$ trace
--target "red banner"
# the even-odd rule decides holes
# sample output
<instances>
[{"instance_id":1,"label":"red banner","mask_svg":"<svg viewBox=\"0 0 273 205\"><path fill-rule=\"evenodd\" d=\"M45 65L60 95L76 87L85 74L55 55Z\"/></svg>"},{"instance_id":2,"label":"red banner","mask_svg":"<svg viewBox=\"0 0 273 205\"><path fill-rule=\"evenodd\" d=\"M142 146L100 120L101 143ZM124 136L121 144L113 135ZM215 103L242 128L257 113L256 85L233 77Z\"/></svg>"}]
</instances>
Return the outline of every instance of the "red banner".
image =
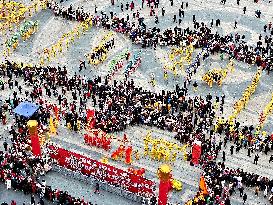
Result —
<instances>
[{"instance_id":1,"label":"red banner","mask_svg":"<svg viewBox=\"0 0 273 205\"><path fill-rule=\"evenodd\" d=\"M136 175L110 165L105 164L93 159L87 157L58 147L50 146L50 154L52 158L58 161L59 165L66 168L71 170L80 172L85 175L89 176L93 176L95 178L108 183L115 186L121 187L126 190L135 193L148 197L155 195L154 191L155 184L154 182L145 178L141 176Z\"/></svg>"}]
</instances>

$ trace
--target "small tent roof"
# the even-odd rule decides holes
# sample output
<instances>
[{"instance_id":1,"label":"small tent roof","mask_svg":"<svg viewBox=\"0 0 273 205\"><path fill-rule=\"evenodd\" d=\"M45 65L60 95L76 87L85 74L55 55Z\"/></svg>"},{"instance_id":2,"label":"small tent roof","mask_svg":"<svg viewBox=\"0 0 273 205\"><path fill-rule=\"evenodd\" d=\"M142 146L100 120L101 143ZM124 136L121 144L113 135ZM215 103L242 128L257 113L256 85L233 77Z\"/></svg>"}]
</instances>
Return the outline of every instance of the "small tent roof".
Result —
<instances>
[{"instance_id":1,"label":"small tent roof","mask_svg":"<svg viewBox=\"0 0 273 205\"><path fill-rule=\"evenodd\" d=\"M21 116L23 116L27 118L31 117L39 108L39 106L35 104L28 102L23 102L19 104L14 110L15 113Z\"/></svg>"}]
</instances>

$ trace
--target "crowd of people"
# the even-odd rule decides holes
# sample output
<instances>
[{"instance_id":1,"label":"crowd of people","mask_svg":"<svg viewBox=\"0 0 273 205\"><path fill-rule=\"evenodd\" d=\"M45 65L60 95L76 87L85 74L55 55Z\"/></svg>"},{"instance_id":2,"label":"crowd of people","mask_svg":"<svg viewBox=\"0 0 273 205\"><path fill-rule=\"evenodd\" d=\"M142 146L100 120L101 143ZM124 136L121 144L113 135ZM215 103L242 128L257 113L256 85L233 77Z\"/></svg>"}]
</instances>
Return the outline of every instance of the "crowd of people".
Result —
<instances>
[{"instance_id":1,"label":"crowd of people","mask_svg":"<svg viewBox=\"0 0 273 205\"><path fill-rule=\"evenodd\" d=\"M272 68L273 62L272 56L273 52L272 45L273 44L272 37L273 33L272 24L271 22L264 26L266 34L264 37L261 33L259 39L255 46L249 46L246 42L245 35L241 35L237 33L235 35L229 34L230 35L220 36L217 32L213 34L212 30L213 22L209 28L204 22L198 22L193 14L193 20L194 30L192 30L188 27L185 29L175 26L174 29L166 29L163 31L156 27L148 29L144 22L144 17L141 17L138 10L136 11L132 8L131 12L133 12L133 17L130 22L130 17L122 18L110 11L110 15L103 12L99 15L95 12L94 17L91 13L84 12L82 8L78 8L76 9L71 6L67 9L64 8L59 4L54 1L48 3L48 7L54 11L55 15L62 16L67 19L81 21L86 19L92 17L93 21L93 25L102 27L106 29L112 29L118 32L121 32L128 36L134 44L141 44L143 48L150 47L154 47L167 45L176 46L193 44L195 48L200 48L207 47L207 51L202 58L205 58L218 52L225 53L231 57L249 64L255 64L259 67L260 66L269 72ZM194 68L188 69L191 75L200 65L200 59L199 62L191 65ZM148 3L147 4L152 10L157 8L155 8ZM216 26L220 26L220 21L218 18L217 21ZM179 17L183 11L179 8Z\"/></svg>"},{"instance_id":2,"label":"crowd of people","mask_svg":"<svg viewBox=\"0 0 273 205\"><path fill-rule=\"evenodd\" d=\"M17 119L9 131L11 143L4 142L4 151L0 151L0 181L5 183L7 189L11 189L21 191L26 195L30 196L31 195L30 199L31 205L37 204L42 205L45 203L45 199L48 202L54 202L59 204L82 205L92 205L92 202L87 202L82 198L74 197L70 195L67 191L63 191L59 189L55 189L50 186L46 185L46 182L43 178L44 175L51 170L52 166L54 163L52 159L46 155L44 155L41 157L36 157L32 155L30 151L31 147L28 131L25 120ZM16 200L11 201L11 205L16 205ZM1 203L4 205L8 204L6 202ZM34 195L38 195L38 201L36 196Z\"/></svg>"},{"instance_id":3,"label":"crowd of people","mask_svg":"<svg viewBox=\"0 0 273 205\"><path fill-rule=\"evenodd\" d=\"M127 126L144 124L150 126L156 126L161 129L177 132L176 139L183 143L190 143L197 139L203 142L202 147L204 158L203 165L206 165L206 159L216 154L217 155L221 149L221 142L217 147L215 141L215 136L224 132L227 134L224 140L224 147L228 141L234 141L237 146L241 146L247 144L242 138L239 138L238 132L245 134L251 134L252 128L244 128L240 131L240 124L236 122L235 132L230 132L229 126L222 123L215 132L212 131L214 119L217 111L216 107L224 107L225 96L217 97L214 101L210 94L205 98L199 97L191 98L187 96L187 90L186 81L182 88L177 85L175 91L163 91L159 95L135 86L133 80L121 83L114 81L113 85L109 84L107 78L103 79L99 77L89 80L79 75L75 75L70 78L67 74L66 68L43 67L35 67L35 69L28 67L22 68L20 64L12 63L8 61L1 66L1 74L8 79L4 85L4 89L13 89L13 95L6 99L2 109L2 117L13 110L21 101L26 100L30 98L38 103L40 107L37 117L39 124L43 127L48 125L50 117L52 113L52 105L57 104L60 109L60 119L64 121L66 125L70 124L72 129L76 131L81 128L77 126L79 120L83 125L87 125L86 112L86 103L89 99L96 110L95 118L96 120L95 127L103 130L107 132L114 132L125 130ZM26 127L23 119L16 119L14 126L19 126L20 136L19 138L13 126L10 131L14 139L20 139L22 142L26 140ZM23 78L25 83L32 88L29 90L19 91L19 86L18 82L19 78ZM266 138L269 143L273 143L270 138ZM247 145L252 145L251 139ZM21 142L18 146L25 146ZM45 100L51 97L51 101ZM211 138L205 138L209 134Z\"/></svg>"},{"instance_id":4,"label":"crowd of people","mask_svg":"<svg viewBox=\"0 0 273 205\"><path fill-rule=\"evenodd\" d=\"M210 194L204 194L202 189L197 194L194 199L189 201L188 204L199 204L210 205L214 204L221 205L231 205L231 198L238 190L239 195L242 199L242 204L245 204L248 198L249 198L246 191L248 189L252 189L256 197L260 196L268 199L270 203L273 203L273 180L267 177L261 176L257 174L247 172L240 168L236 169L231 169L226 166L224 162L220 162L216 163L215 161L208 161L206 165L203 170L204 170L203 176L204 176L206 182L206 186Z\"/></svg>"},{"instance_id":5,"label":"crowd of people","mask_svg":"<svg viewBox=\"0 0 273 205\"><path fill-rule=\"evenodd\" d=\"M95 127L108 133L122 131L129 126L143 124L178 133L175 138L182 143L190 143L197 139L202 142L202 157L201 162L210 194L192 204L230 204L230 196L238 189L245 204L247 197L243 187L255 187L255 194L259 196L259 191L263 191L265 197L273 202L273 181L266 177L248 173L240 169L235 170L227 168L224 163L225 159L223 150L223 163L217 163L210 158L215 159L222 149L229 141L235 144L236 153L243 147L248 149L248 157L255 151L263 151L266 155L273 150L273 136L256 134L253 126L247 127L241 127L239 121L233 126L223 120L214 131L214 122L219 107L222 114L224 108L225 96L219 96L214 99L210 94L205 97L198 96L194 97L188 97L188 84L186 80L182 86L176 85L175 90L155 93L136 86L133 80L127 80L123 82L114 81L110 83L109 76L105 78L99 77L89 80L87 76L77 75L69 76L66 67L38 66L27 66L7 61L0 66L0 75L4 77L0 84L2 90L8 89L13 90L12 95L3 100L3 105L0 110L1 123L6 124L11 121L10 115L20 102L30 100L37 103L40 107L36 117L40 128L47 129L54 105L58 107L60 118L69 129L77 131L88 125L86 109L89 101L95 109ZM99 16L96 10L94 15L84 12L82 8L75 9L71 6L66 10L59 4L53 1L49 1L47 6L54 11L55 15L71 20L82 21L92 16L94 25L124 33L136 44L140 44L142 48L169 45L177 46L193 44L195 48L206 47L208 52L202 57L204 58L219 52L226 53L231 57L249 64L256 64L269 72L273 64L273 44L272 39L273 31L271 23L264 27L265 37L260 36L256 46L250 46L246 44L245 36L235 35L220 36L217 32L213 34L212 29L203 22L198 22L194 14L193 19L194 31L189 28L183 29L176 27L162 31L158 28L147 28L143 18L132 3L124 6L126 10L131 10L133 18L120 18L112 12L108 14L102 12ZM5 151L0 153L0 180L5 182L8 189L20 190L27 194L39 194L39 204L44 204L44 199L61 204L92 204L83 201L83 199L73 197L66 192L51 188L38 178L50 169L52 163L47 159L35 158L28 153L30 140L24 118L16 116L9 131L11 136L12 145L4 144ZM155 15L154 10L158 9L159 1L143 1L142 7L147 6L151 9L150 16ZM179 10L179 18L184 17L184 4ZM216 144L216 137L226 134L223 140ZM200 64L200 58L194 66L195 72ZM258 163L259 156L255 153L254 163ZM230 149L230 154L233 154L234 144ZM221 26L218 18L216 26ZM24 84L19 83L19 79L23 79ZM162 7L162 16L166 13ZM35 200L32 195L31 204ZM26 85L30 89L23 89ZM176 5L171 1L172 7ZM185 9L189 6L186 2ZM155 16L157 23L159 18ZM17 204L13 200L12 205ZM176 15L173 21L176 22ZM273 156L269 161L273 161Z\"/></svg>"},{"instance_id":6,"label":"crowd of people","mask_svg":"<svg viewBox=\"0 0 273 205\"><path fill-rule=\"evenodd\" d=\"M249 126L240 126L240 122L236 122L235 124L228 122L230 121L222 119L218 119L217 127L214 134L219 135L224 134L225 138L221 141L221 145L223 144L224 147L226 147L228 141L235 143L230 148L230 154L233 155L235 150L236 154L243 148L247 150L247 156L250 157L255 154L254 159L254 163L257 164L259 157L259 153L263 153L266 155L270 154L273 150L273 134L269 135L264 131L262 132L255 129L253 125ZM273 154L270 155L269 164L273 159ZM220 151L221 147L220 145L219 149ZM225 153L222 154L225 155Z\"/></svg>"},{"instance_id":7,"label":"crowd of people","mask_svg":"<svg viewBox=\"0 0 273 205\"><path fill-rule=\"evenodd\" d=\"M81 128L77 126L79 120L82 125L87 124L86 103L89 100L96 109L95 120L95 128L99 128L107 132L115 132L125 130L127 126L131 125L142 124L152 126L156 126L161 129L172 131L176 131L178 133L176 138L182 142L193 141L193 137L197 135L202 135L211 128L216 111L215 104L219 104L222 109L224 105L224 95L221 101L218 96L215 101L210 94L205 99L200 96L192 98L186 97L188 90L186 81L182 87L176 86L175 91L166 91L162 90L162 93L154 93L135 86L133 80L129 81L121 82L114 81L113 85L109 84L107 78L103 80L100 76L90 81L84 76L76 75L69 77L65 68L42 67L33 69L28 67L21 69L19 65L8 62L2 68L2 74L9 77L9 83L5 84L5 89L11 84L16 84L16 77L22 77L26 83L31 86L30 90L22 91L16 91L18 87L12 85L10 88L14 89L13 95L6 99L6 109L12 110L22 101L30 99L40 105L39 113L37 113L37 118L40 123L46 125L48 124L53 105L58 104L60 115L65 121L66 126L69 124L72 129L76 131ZM7 111L3 108L2 118ZM23 97L19 97L17 92ZM51 97L51 101L46 100Z\"/></svg>"}]
</instances>

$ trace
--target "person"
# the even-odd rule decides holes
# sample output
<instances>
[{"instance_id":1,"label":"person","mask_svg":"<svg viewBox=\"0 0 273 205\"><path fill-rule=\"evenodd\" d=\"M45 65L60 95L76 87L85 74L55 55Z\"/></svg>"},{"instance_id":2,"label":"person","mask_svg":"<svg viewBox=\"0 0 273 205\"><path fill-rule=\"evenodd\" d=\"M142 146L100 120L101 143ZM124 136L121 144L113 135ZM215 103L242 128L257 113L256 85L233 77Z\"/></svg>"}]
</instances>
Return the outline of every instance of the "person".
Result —
<instances>
[{"instance_id":1,"label":"person","mask_svg":"<svg viewBox=\"0 0 273 205\"><path fill-rule=\"evenodd\" d=\"M258 184L255 188L255 196L258 196L259 194L259 188Z\"/></svg>"},{"instance_id":2,"label":"person","mask_svg":"<svg viewBox=\"0 0 273 205\"><path fill-rule=\"evenodd\" d=\"M9 176L6 180L6 187L8 190L11 189L11 178Z\"/></svg>"},{"instance_id":3,"label":"person","mask_svg":"<svg viewBox=\"0 0 273 205\"><path fill-rule=\"evenodd\" d=\"M13 199L11 202L11 205L16 205L16 203Z\"/></svg>"},{"instance_id":4,"label":"person","mask_svg":"<svg viewBox=\"0 0 273 205\"><path fill-rule=\"evenodd\" d=\"M194 91L195 92L196 92L198 88L198 85L196 81L193 83Z\"/></svg>"},{"instance_id":5,"label":"person","mask_svg":"<svg viewBox=\"0 0 273 205\"><path fill-rule=\"evenodd\" d=\"M158 24L159 23L158 16L155 16L155 24Z\"/></svg>"},{"instance_id":6,"label":"person","mask_svg":"<svg viewBox=\"0 0 273 205\"><path fill-rule=\"evenodd\" d=\"M173 16L173 21L174 23L178 21L177 20L176 15Z\"/></svg>"},{"instance_id":7,"label":"person","mask_svg":"<svg viewBox=\"0 0 273 205\"><path fill-rule=\"evenodd\" d=\"M270 156L269 163L272 162L273 162L273 154Z\"/></svg>"},{"instance_id":8,"label":"person","mask_svg":"<svg viewBox=\"0 0 273 205\"><path fill-rule=\"evenodd\" d=\"M243 9L244 15L246 12L246 7L244 7Z\"/></svg>"},{"instance_id":9,"label":"person","mask_svg":"<svg viewBox=\"0 0 273 205\"><path fill-rule=\"evenodd\" d=\"M86 68L85 61L80 60L79 71L80 73L84 67L85 70Z\"/></svg>"},{"instance_id":10,"label":"person","mask_svg":"<svg viewBox=\"0 0 273 205\"><path fill-rule=\"evenodd\" d=\"M234 145L231 145L230 150L231 155L233 155L234 147Z\"/></svg>"},{"instance_id":11,"label":"person","mask_svg":"<svg viewBox=\"0 0 273 205\"><path fill-rule=\"evenodd\" d=\"M100 193L99 188L99 183L96 183L95 186L95 192L93 192L99 194Z\"/></svg>"},{"instance_id":12,"label":"person","mask_svg":"<svg viewBox=\"0 0 273 205\"><path fill-rule=\"evenodd\" d=\"M223 156L222 157L224 163L226 159L225 155L225 151L223 151Z\"/></svg>"},{"instance_id":13,"label":"person","mask_svg":"<svg viewBox=\"0 0 273 205\"><path fill-rule=\"evenodd\" d=\"M247 195L248 194L244 193L243 198L243 203L244 205L247 199Z\"/></svg>"},{"instance_id":14,"label":"person","mask_svg":"<svg viewBox=\"0 0 273 205\"><path fill-rule=\"evenodd\" d=\"M157 200L155 196L153 196L150 200L150 204L152 205L156 205L157 204Z\"/></svg>"},{"instance_id":15,"label":"person","mask_svg":"<svg viewBox=\"0 0 273 205\"><path fill-rule=\"evenodd\" d=\"M5 140L3 144L3 145L6 152L7 152L8 148L8 144Z\"/></svg>"},{"instance_id":16,"label":"person","mask_svg":"<svg viewBox=\"0 0 273 205\"><path fill-rule=\"evenodd\" d=\"M242 197L244 192L244 188L245 187L241 186L238 188L240 193L240 197Z\"/></svg>"},{"instance_id":17,"label":"person","mask_svg":"<svg viewBox=\"0 0 273 205\"><path fill-rule=\"evenodd\" d=\"M264 198L266 198L268 194L268 188L269 187L265 186L264 193Z\"/></svg>"},{"instance_id":18,"label":"person","mask_svg":"<svg viewBox=\"0 0 273 205\"><path fill-rule=\"evenodd\" d=\"M35 199L33 193L31 196L31 205L35 205Z\"/></svg>"},{"instance_id":19,"label":"person","mask_svg":"<svg viewBox=\"0 0 273 205\"><path fill-rule=\"evenodd\" d=\"M257 164L259 158L259 155L257 153L254 158L254 164L258 165Z\"/></svg>"},{"instance_id":20,"label":"person","mask_svg":"<svg viewBox=\"0 0 273 205\"><path fill-rule=\"evenodd\" d=\"M248 152L247 156L250 157L251 157L251 147L248 147Z\"/></svg>"},{"instance_id":21,"label":"person","mask_svg":"<svg viewBox=\"0 0 273 205\"><path fill-rule=\"evenodd\" d=\"M166 15L165 14L165 10L163 6L161 10L162 10L162 16Z\"/></svg>"}]
</instances>

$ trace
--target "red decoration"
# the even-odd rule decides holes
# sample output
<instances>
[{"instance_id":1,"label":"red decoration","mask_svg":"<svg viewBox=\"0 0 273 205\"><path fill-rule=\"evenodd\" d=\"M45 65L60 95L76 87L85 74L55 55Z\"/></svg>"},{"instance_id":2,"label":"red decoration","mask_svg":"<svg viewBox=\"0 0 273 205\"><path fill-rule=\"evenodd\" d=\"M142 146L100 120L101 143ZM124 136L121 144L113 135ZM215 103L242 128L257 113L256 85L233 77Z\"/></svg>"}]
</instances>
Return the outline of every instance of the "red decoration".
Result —
<instances>
[{"instance_id":1,"label":"red decoration","mask_svg":"<svg viewBox=\"0 0 273 205\"><path fill-rule=\"evenodd\" d=\"M35 135L31 135L30 137L31 139L32 151L33 155L37 156L41 156L41 151L39 137L36 133Z\"/></svg>"},{"instance_id":2,"label":"red decoration","mask_svg":"<svg viewBox=\"0 0 273 205\"><path fill-rule=\"evenodd\" d=\"M170 181L160 180L159 188L159 192L158 205L167 205L168 197L168 193L170 189Z\"/></svg>"},{"instance_id":3,"label":"red decoration","mask_svg":"<svg viewBox=\"0 0 273 205\"><path fill-rule=\"evenodd\" d=\"M193 164L197 165L199 163L199 159L201 155L201 145L198 143L194 143L192 147L192 160Z\"/></svg>"}]
</instances>

